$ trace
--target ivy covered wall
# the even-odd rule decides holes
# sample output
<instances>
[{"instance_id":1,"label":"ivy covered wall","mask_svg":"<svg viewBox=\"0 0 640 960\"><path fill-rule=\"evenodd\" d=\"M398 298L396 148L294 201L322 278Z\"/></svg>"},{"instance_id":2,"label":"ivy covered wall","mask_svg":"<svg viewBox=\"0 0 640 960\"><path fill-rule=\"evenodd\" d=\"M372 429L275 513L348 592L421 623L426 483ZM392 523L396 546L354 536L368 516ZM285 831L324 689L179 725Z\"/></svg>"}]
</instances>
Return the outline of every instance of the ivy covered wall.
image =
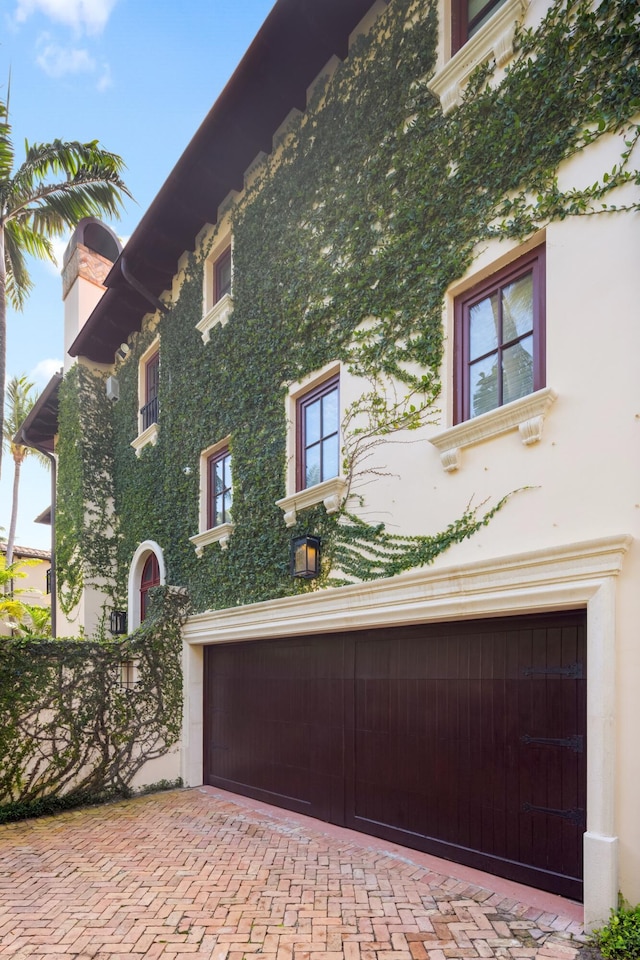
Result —
<instances>
[{"instance_id":1,"label":"ivy covered wall","mask_svg":"<svg viewBox=\"0 0 640 960\"><path fill-rule=\"evenodd\" d=\"M358 503L348 502L343 513L329 517L321 506L299 514L298 528L287 529L276 501L285 495L286 386L338 358L368 385L355 409L349 410L344 453L346 475L358 472L363 446L394 431L419 426L438 397L443 349L442 306L447 288L469 268L479 244L490 238L528 238L547 224L571 216L612 216L624 208L618 189L640 177L629 161L639 131L632 118L640 112L640 35L636 0L605 0L599 6L558 0L538 27L517 33L514 58L501 79L490 65L472 76L463 103L446 116L426 84L436 64L437 9L429 0L392 0L369 35L358 40L326 86L319 85L305 114L292 122L282 143L232 209L234 312L227 326L214 328L206 346L194 326L202 315L203 272L209 245L187 258L179 294L170 307L130 340L131 352L116 370L121 396L115 405L106 400L103 374L82 367L68 376L61 392L58 548L61 596L71 606L83 581L106 577L109 598L123 605L128 567L139 542L155 539L164 550L168 582L188 587L194 610L234 606L310 588L288 577L288 543L295 532L316 532L324 539L324 583L331 582L331 564L352 579L372 579L428 562L452 542L473 534L505 501L451 519L443 533L416 531L416 537L399 537L357 519ZM188 538L198 532L199 453L229 434L232 438L235 528L226 552L211 544L198 559ZM137 456L130 444L137 433L138 359L159 334L161 355L159 436ZM619 160L587 188L561 190L557 176L563 162L610 133L619 136Z\"/></svg>"}]
</instances>

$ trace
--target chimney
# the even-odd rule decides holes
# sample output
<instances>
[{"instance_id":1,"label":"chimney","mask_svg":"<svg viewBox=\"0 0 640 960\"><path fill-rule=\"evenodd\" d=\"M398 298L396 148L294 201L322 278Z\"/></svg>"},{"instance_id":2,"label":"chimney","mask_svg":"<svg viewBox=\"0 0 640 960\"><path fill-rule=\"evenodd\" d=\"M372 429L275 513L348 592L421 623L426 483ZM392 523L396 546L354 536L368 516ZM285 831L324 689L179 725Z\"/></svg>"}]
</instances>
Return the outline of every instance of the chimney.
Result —
<instances>
[{"instance_id":1,"label":"chimney","mask_svg":"<svg viewBox=\"0 0 640 960\"><path fill-rule=\"evenodd\" d=\"M122 246L112 230L95 218L84 218L77 226L65 251L63 262L62 278L64 310L64 373L76 362L68 355L68 350L99 301L106 288L104 282L114 263L122 250Z\"/></svg>"}]
</instances>

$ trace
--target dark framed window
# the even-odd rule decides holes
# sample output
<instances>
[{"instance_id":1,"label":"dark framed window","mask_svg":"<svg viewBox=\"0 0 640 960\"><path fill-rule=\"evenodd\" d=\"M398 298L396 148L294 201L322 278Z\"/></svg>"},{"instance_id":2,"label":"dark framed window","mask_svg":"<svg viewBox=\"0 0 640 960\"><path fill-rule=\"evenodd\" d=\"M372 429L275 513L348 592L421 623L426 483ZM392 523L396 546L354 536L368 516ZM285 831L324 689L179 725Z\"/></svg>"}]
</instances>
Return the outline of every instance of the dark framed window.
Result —
<instances>
[{"instance_id":1,"label":"dark framed window","mask_svg":"<svg viewBox=\"0 0 640 960\"><path fill-rule=\"evenodd\" d=\"M483 25L490 17L497 8L503 4L506 0L452 0L452 55L456 53Z\"/></svg>"},{"instance_id":2,"label":"dark framed window","mask_svg":"<svg viewBox=\"0 0 640 960\"><path fill-rule=\"evenodd\" d=\"M228 247L215 262L213 266L214 274L214 303L217 303L224 296L231 293L232 266L231 253L231 247Z\"/></svg>"},{"instance_id":3,"label":"dark framed window","mask_svg":"<svg viewBox=\"0 0 640 960\"><path fill-rule=\"evenodd\" d=\"M136 678L136 661L129 659L121 661L120 666L120 688L129 691L135 690L137 685Z\"/></svg>"},{"instance_id":4,"label":"dark framed window","mask_svg":"<svg viewBox=\"0 0 640 960\"><path fill-rule=\"evenodd\" d=\"M148 591L153 587L160 585L160 572L158 560L154 553L150 553L144 565L141 577L140 586L140 620L142 621L146 618L148 610Z\"/></svg>"},{"instance_id":5,"label":"dark framed window","mask_svg":"<svg viewBox=\"0 0 640 960\"><path fill-rule=\"evenodd\" d=\"M208 518L208 528L211 529L222 524L231 522L232 516L232 460L230 451L228 446L209 457L207 462Z\"/></svg>"},{"instance_id":6,"label":"dark framed window","mask_svg":"<svg viewBox=\"0 0 640 960\"><path fill-rule=\"evenodd\" d=\"M455 299L455 422L462 422L527 395L545 386L545 249L542 245Z\"/></svg>"},{"instance_id":7,"label":"dark framed window","mask_svg":"<svg viewBox=\"0 0 640 960\"><path fill-rule=\"evenodd\" d=\"M340 455L339 405L339 377L335 376L300 398L297 403L297 489L302 490L339 475Z\"/></svg>"},{"instance_id":8,"label":"dark framed window","mask_svg":"<svg viewBox=\"0 0 640 960\"><path fill-rule=\"evenodd\" d=\"M159 410L158 403L159 379L159 351L157 351L145 362L144 379L144 392L145 402L140 411L143 431L153 424L158 422L158 414Z\"/></svg>"}]
</instances>

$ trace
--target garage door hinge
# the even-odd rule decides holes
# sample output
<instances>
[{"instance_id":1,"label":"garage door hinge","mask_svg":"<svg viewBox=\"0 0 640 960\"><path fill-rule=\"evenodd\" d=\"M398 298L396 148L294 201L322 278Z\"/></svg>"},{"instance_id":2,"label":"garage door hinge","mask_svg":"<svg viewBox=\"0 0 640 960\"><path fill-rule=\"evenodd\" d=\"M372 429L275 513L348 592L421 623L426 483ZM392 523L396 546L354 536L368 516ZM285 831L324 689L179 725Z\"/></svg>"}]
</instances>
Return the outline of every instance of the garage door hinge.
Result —
<instances>
[{"instance_id":1,"label":"garage door hinge","mask_svg":"<svg viewBox=\"0 0 640 960\"><path fill-rule=\"evenodd\" d=\"M575 808L567 810L563 810L534 806L528 803L524 803L521 808L524 813L541 813L559 817L568 821L578 826L584 826L585 822L585 811L579 808Z\"/></svg>"},{"instance_id":2,"label":"garage door hinge","mask_svg":"<svg viewBox=\"0 0 640 960\"><path fill-rule=\"evenodd\" d=\"M584 751L584 737L581 735L576 735L565 738L554 738L534 737L524 734L521 738L521 742L527 744L537 744L553 746L566 747L570 749L574 752L582 754Z\"/></svg>"},{"instance_id":3,"label":"garage door hinge","mask_svg":"<svg viewBox=\"0 0 640 960\"><path fill-rule=\"evenodd\" d=\"M583 664L577 662L564 667L560 666L544 667L540 668L530 667L523 670L524 677L543 676L554 676L565 677L571 679L583 679Z\"/></svg>"}]
</instances>

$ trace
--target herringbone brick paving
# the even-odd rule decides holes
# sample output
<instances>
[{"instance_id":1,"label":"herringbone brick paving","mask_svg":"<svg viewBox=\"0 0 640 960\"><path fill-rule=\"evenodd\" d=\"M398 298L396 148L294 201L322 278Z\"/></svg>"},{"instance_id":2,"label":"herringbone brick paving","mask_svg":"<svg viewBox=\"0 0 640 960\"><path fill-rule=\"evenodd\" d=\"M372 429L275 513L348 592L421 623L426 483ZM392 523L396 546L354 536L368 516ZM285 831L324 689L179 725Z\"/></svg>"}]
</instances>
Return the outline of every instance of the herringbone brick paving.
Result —
<instances>
[{"instance_id":1,"label":"herringbone brick paving","mask_svg":"<svg viewBox=\"0 0 640 960\"><path fill-rule=\"evenodd\" d=\"M574 960L583 938L578 923L429 870L396 853L380 851L366 836L354 841L337 838L290 815L277 819L203 788L157 794L111 805L75 811L0 828L0 958L39 960L74 957L78 960L165 960L195 958L218 960L459 960L466 958Z\"/></svg>"}]
</instances>

